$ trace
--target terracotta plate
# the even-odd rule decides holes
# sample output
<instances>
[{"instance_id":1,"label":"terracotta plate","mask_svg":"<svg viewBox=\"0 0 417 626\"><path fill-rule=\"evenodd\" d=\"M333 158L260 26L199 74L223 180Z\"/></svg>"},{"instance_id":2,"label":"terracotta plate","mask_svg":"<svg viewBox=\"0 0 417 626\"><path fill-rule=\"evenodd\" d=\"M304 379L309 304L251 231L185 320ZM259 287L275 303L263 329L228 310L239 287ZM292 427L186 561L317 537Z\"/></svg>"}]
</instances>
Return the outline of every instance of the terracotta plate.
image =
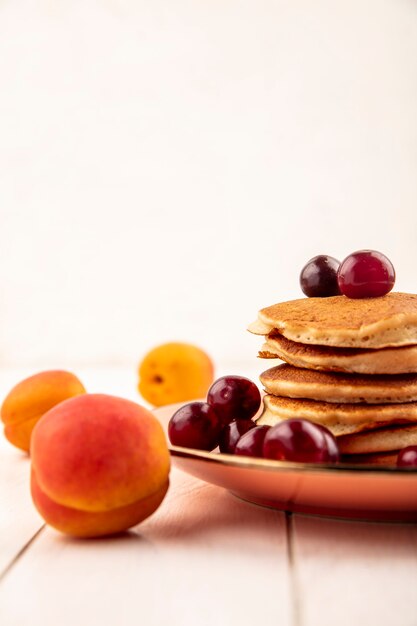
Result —
<instances>
[{"instance_id":1,"label":"terracotta plate","mask_svg":"<svg viewBox=\"0 0 417 626\"><path fill-rule=\"evenodd\" d=\"M417 469L401 469L379 466L302 464L235 456L171 446L170 450L174 465L200 479L227 489L239 498L261 505L288 511L349 518L388 521L417 522ZM165 429L171 416L181 405L172 405L154 410Z\"/></svg>"}]
</instances>

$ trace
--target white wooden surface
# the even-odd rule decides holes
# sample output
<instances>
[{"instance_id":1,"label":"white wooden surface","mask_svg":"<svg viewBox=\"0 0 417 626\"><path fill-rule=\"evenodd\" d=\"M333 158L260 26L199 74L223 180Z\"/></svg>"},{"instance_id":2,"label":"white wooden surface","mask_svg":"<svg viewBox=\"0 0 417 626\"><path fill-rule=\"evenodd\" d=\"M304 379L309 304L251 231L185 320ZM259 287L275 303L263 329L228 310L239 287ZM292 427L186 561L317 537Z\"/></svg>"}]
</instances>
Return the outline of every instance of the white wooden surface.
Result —
<instances>
[{"instance_id":1,"label":"white wooden surface","mask_svg":"<svg viewBox=\"0 0 417 626\"><path fill-rule=\"evenodd\" d=\"M204 483L173 469L169 494L158 511L140 526L117 538L84 541L68 538L43 525L30 500L28 485L29 461L1 438L0 449L0 626L80 626L98 624L102 626L161 626L168 624L183 626L241 626L257 624L264 626L349 626L353 624L417 626L417 526L359 523L290 515L241 502L222 489ZM102 372L85 373L84 380L90 388L135 397L129 372ZM9 389L4 386L14 374L6 373L2 378L1 396Z\"/></svg>"}]
</instances>

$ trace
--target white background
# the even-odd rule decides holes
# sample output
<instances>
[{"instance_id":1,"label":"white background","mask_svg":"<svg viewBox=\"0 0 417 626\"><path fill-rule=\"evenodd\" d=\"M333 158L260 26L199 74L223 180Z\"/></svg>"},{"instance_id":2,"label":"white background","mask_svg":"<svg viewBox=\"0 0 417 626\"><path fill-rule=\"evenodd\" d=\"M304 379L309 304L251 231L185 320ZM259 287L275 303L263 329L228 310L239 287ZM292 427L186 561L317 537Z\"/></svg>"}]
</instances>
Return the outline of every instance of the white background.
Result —
<instances>
[{"instance_id":1,"label":"white background","mask_svg":"<svg viewBox=\"0 0 417 626\"><path fill-rule=\"evenodd\" d=\"M235 373L255 360L259 341L244 331L260 307L301 295L297 276L306 259L326 252L340 258L361 247L380 249L392 259L397 270L397 290L415 291L417 268L417 3L411 0L221 0L200 1L171 0L1 0L0 11L0 366L57 367L135 365L147 349L166 340L186 340L203 346L218 363L227 364Z\"/></svg>"}]
</instances>

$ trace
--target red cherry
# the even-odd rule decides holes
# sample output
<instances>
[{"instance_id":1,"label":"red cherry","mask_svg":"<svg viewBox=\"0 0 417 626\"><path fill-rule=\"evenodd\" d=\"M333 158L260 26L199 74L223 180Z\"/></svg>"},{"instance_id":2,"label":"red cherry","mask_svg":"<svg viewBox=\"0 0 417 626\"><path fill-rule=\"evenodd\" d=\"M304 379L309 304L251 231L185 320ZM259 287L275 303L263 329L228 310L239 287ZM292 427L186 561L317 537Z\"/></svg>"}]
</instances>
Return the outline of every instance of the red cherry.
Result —
<instances>
[{"instance_id":1,"label":"red cherry","mask_svg":"<svg viewBox=\"0 0 417 626\"><path fill-rule=\"evenodd\" d=\"M289 419L281 422L271 428L265 437L263 448L263 456L270 459L309 463L327 463L336 462L339 457L339 453L336 441L333 435L328 430L305 419Z\"/></svg>"},{"instance_id":2,"label":"red cherry","mask_svg":"<svg viewBox=\"0 0 417 626\"><path fill-rule=\"evenodd\" d=\"M336 438L335 437L332 432L323 426L318 424L314 425L319 428L322 432L326 440L329 458L329 462L334 463L338 462L340 459L340 454Z\"/></svg>"},{"instance_id":3,"label":"red cherry","mask_svg":"<svg viewBox=\"0 0 417 626\"><path fill-rule=\"evenodd\" d=\"M261 397L258 386L246 377L231 375L217 379L210 388L207 394L207 402L216 412L225 425L235 419L251 419L257 412L261 403Z\"/></svg>"},{"instance_id":4,"label":"red cherry","mask_svg":"<svg viewBox=\"0 0 417 626\"><path fill-rule=\"evenodd\" d=\"M195 402L185 405L175 412L169 421L168 430L168 434L171 444L179 446L211 451L218 445L222 425L220 420L213 408L206 403L200 402Z\"/></svg>"},{"instance_id":5,"label":"red cherry","mask_svg":"<svg viewBox=\"0 0 417 626\"><path fill-rule=\"evenodd\" d=\"M224 427L220 437L219 446L220 452L225 453L234 454L236 445L240 438L249 430L256 427L256 423L251 420L243 419L239 419L229 423Z\"/></svg>"},{"instance_id":6,"label":"red cherry","mask_svg":"<svg viewBox=\"0 0 417 626\"><path fill-rule=\"evenodd\" d=\"M340 295L340 291L337 278L337 273L340 263L336 258L326 255L321 255L311 258L300 272L300 285L304 294L309 297L326 297Z\"/></svg>"},{"instance_id":7,"label":"red cherry","mask_svg":"<svg viewBox=\"0 0 417 626\"><path fill-rule=\"evenodd\" d=\"M380 297L390 292L394 286L395 280L395 271L391 262L386 256L379 252L371 250L361 250L353 253L344 259L339 268L338 273L338 282L341 292L346 296L350 298L357 298Z\"/></svg>"},{"instance_id":8,"label":"red cherry","mask_svg":"<svg viewBox=\"0 0 417 626\"><path fill-rule=\"evenodd\" d=\"M263 455L262 451L265 436L271 427L265 425L261 425L247 431L238 441L235 448L235 455L257 457L261 458Z\"/></svg>"},{"instance_id":9,"label":"red cherry","mask_svg":"<svg viewBox=\"0 0 417 626\"><path fill-rule=\"evenodd\" d=\"M417 467L417 446L415 445L413 446L409 446L400 451L397 457L397 467Z\"/></svg>"}]
</instances>

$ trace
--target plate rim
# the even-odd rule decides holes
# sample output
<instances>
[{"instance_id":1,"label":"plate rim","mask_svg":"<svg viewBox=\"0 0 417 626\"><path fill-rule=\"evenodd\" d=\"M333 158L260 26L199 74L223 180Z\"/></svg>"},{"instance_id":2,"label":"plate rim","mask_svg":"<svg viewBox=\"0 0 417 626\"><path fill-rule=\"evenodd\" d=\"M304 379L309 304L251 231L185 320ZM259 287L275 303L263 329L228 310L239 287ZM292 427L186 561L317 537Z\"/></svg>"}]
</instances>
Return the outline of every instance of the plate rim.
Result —
<instances>
[{"instance_id":1,"label":"plate rim","mask_svg":"<svg viewBox=\"0 0 417 626\"><path fill-rule=\"evenodd\" d=\"M344 463L325 464L321 463L304 463L257 458L245 456L239 456L223 453L215 453L212 451L204 451L192 448L187 448L176 446L169 446L169 450L172 457L193 460L201 460L216 464L247 469L259 469L274 472L285 472L289 470L300 473L307 472L317 472L325 473L332 472L342 474L362 473L375 474L387 474L400 476L409 475L417 475L417 468L411 467L402 467L377 465L371 466L364 464L352 465Z\"/></svg>"}]
</instances>

